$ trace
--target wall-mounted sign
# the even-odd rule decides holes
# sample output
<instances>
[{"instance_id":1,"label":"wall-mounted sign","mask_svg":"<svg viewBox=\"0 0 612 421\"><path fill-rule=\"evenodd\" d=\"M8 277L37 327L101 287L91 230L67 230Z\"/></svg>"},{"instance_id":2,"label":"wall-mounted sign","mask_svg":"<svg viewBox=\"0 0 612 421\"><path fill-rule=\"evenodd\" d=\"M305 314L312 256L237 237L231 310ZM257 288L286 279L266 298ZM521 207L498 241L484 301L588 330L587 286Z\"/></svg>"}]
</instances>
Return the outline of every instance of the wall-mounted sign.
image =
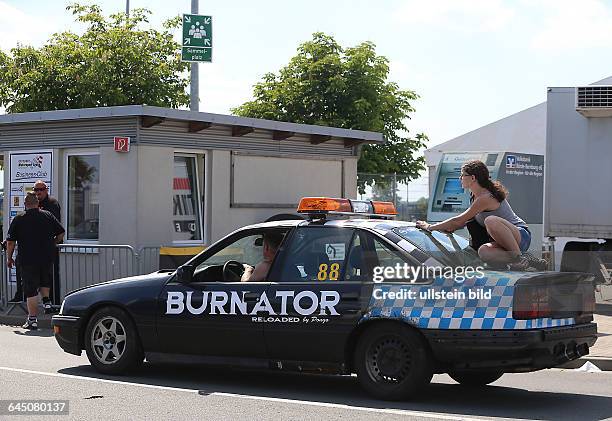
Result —
<instances>
[{"instance_id":1,"label":"wall-mounted sign","mask_svg":"<svg viewBox=\"0 0 612 421\"><path fill-rule=\"evenodd\" d=\"M114 137L114 150L117 152L125 152L123 153L129 152L130 144L130 137Z\"/></svg>"},{"instance_id":2,"label":"wall-mounted sign","mask_svg":"<svg viewBox=\"0 0 612 421\"><path fill-rule=\"evenodd\" d=\"M52 194L52 172L53 158L52 151L44 150L46 151L31 151L9 152L9 173L10 175L8 204L9 202L9 225L17 214L25 210L24 203L24 199L27 192L33 191L33 186L36 181L41 180L47 184L49 196ZM15 283L15 272L13 267L9 281Z\"/></svg>"},{"instance_id":3,"label":"wall-mounted sign","mask_svg":"<svg viewBox=\"0 0 612 421\"><path fill-rule=\"evenodd\" d=\"M38 180L44 181L47 185L49 190L49 194L52 194L52 185L51 181L52 175L52 151L28 151L24 152L10 152L9 164L10 178L10 184L9 201L10 205L9 224L17 213L24 210L24 198L27 192L32 191L34 183Z\"/></svg>"}]
</instances>

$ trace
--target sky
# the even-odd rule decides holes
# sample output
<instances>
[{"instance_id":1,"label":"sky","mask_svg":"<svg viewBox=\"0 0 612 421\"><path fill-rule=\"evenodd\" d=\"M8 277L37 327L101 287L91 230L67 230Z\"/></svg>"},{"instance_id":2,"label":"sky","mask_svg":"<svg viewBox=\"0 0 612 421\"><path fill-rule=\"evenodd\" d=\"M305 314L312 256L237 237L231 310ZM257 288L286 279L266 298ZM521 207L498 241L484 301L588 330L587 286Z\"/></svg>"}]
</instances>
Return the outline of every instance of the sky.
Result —
<instances>
[{"instance_id":1,"label":"sky","mask_svg":"<svg viewBox=\"0 0 612 421\"><path fill-rule=\"evenodd\" d=\"M299 44L310 39L313 32L321 31L333 36L345 48L368 40L376 44L378 54L386 56L390 63L390 78L402 88L415 91L420 97L413 105L417 109L407 124L412 134L425 133L430 137L429 147L438 144L544 101L547 86L574 86L591 83L612 75L612 1L596 0L317 0L302 1L287 0L233 1L201 0L199 13L213 16L213 63L200 65L200 111L228 114L231 108L251 99L252 86L267 72L276 72L294 55ZM71 2L63 0L0 0L0 48L6 51L19 43L40 46L55 32L69 29L79 32L81 28L64 8ZM145 7L153 12L150 22L157 24L170 17L191 11L191 0L130 0L130 8ZM125 0L97 0L106 14L125 11Z\"/></svg>"}]
</instances>

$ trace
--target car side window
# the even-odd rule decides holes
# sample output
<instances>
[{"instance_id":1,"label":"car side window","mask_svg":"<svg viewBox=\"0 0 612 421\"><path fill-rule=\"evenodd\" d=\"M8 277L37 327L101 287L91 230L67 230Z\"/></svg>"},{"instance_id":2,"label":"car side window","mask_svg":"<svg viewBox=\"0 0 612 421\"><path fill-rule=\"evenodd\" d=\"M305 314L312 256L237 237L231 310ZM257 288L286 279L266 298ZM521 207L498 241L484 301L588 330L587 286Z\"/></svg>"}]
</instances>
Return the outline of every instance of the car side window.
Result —
<instances>
[{"instance_id":1,"label":"car side window","mask_svg":"<svg viewBox=\"0 0 612 421\"><path fill-rule=\"evenodd\" d=\"M398 264L402 269L405 265L414 266L415 262L399 251L394 249L384 241L374 234L368 231L362 230L358 230L356 234L350 250L345 273L345 280L349 281L364 282L372 281L374 271L376 267L391 267L395 268Z\"/></svg>"},{"instance_id":2,"label":"car side window","mask_svg":"<svg viewBox=\"0 0 612 421\"><path fill-rule=\"evenodd\" d=\"M222 280L221 268L228 261L233 260L242 264L246 264L254 267L263 260L263 244L264 230L252 230L235 237L231 242L203 260L195 268L194 275L198 280L205 281L215 280L219 281ZM273 231L277 232L283 235L287 234L288 229L274 229ZM264 232L272 231L269 229Z\"/></svg>"},{"instance_id":3,"label":"car side window","mask_svg":"<svg viewBox=\"0 0 612 421\"><path fill-rule=\"evenodd\" d=\"M251 265L257 264L262 258L262 247L260 243L263 235L258 233L242 237L223 248L205 260L197 266L196 271L207 266L224 264L230 260L235 260L241 263L245 263Z\"/></svg>"},{"instance_id":4,"label":"car side window","mask_svg":"<svg viewBox=\"0 0 612 421\"><path fill-rule=\"evenodd\" d=\"M301 227L297 229L285 251L285 257L279 271L278 282L332 282L342 280L344 276L346 258L352 239L354 230L349 228L319 226L321 227Z\"/></svg>"},{"instance_id":5,"label":"car side window","mask_svg":"<svg viewBox=\"0 0 612 421\"><path fill-rule=\"evenodd\" d=\"M373 268L375 265L374 255L368 250L367 246L366 233L363 231L357 231L353 239L348 256L345 272L345 281L360 282L364 282L371 278Z\"/></svg>"}]
</instances>

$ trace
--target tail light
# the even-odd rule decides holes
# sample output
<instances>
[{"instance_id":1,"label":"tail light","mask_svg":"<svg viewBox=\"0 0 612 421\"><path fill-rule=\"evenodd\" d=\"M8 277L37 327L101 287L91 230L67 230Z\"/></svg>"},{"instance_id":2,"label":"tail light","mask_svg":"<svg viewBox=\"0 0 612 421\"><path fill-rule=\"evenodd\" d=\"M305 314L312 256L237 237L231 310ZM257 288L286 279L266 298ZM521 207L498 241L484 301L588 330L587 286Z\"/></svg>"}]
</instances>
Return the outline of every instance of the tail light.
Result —
<instances>
[{"instance_id":1,"label":"tail light","mask_svg":"<svg viewBox=\"0 0 612 421\"><path fill-rule=\"evenodd\" d=\"M514 293L513 314L513 318L518 320L544 318L552 316L551 303L551 299L549 290L546 286L530 285L523 285L521 286L517 286Z\"/></svg>"}]
</instances>

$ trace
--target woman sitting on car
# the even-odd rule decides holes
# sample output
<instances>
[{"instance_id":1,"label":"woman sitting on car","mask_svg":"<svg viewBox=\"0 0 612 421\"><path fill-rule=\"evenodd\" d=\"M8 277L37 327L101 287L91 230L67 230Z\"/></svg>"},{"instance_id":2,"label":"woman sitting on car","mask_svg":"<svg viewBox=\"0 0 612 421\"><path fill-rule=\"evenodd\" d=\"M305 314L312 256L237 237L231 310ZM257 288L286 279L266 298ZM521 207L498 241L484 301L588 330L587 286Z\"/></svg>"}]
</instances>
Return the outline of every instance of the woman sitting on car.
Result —
<instances>
[{"instance_id":1,"label":"woman sitting on car","mask_svg":"<svg viewBox=\"0 0 612 421\"><path fill-rule=\"evenodd\" d=\"M478 254L483 261L493 264L510 264L510 269L525 270L531 266L541 270L545 269L547 265L546 260L536 258L527 253L531 240L531 234L525 221L515 214L507 200L508 192L500 182L491 180L488 169L482 161L472 160L463 164L460 178L462 188L470 190L471 204L467 210L456 216L436 224L432 224L422 221L417 221L417 227L430 231L434 230L450 232L463 228L472 218L485 229L493 241L481 245L478 249Z\"/></svg>"}]
</instances>

